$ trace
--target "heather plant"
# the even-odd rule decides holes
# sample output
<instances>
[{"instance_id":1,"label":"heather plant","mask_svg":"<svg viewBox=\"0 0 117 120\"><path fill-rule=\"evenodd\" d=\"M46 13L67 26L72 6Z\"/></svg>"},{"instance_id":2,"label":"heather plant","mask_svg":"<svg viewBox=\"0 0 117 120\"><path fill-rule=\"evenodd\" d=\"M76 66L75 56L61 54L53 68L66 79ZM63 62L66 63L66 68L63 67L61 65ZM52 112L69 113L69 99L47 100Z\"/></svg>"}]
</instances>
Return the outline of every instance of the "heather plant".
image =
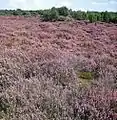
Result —
<instances>
[{"instance_id":1,"label":"heather plant","mask_svg":"<svg viewBox=\"0 0 117 120\"><path fill-rule=\"evenodd\" d=\"M115 109L111 104L111 100L109 96L110 94L109 88L104 87L102 84L99 85L96 83L90 87L86 88L79 86L78 80L75 76L75 73L70 71L67 67L61 67L65 64L59 67L58 63L54 62L55 63L48 64L48 63L44 65L44 68L40 66L40 71L39 73L39 68L37 74L35 71L35 76L31 76L27 77L21 75L20 71L18 76L23 76L17 79L19 80L15 82L12 87L8 88L6 92L5 93L7 97L6 97L12 105L14 109L12 114L11 119L39 119L37 118L46 119L76 119L80 119L78 120L85 119L99 119L103 118L104 119L108 118L109 120L112 116L112 112L111 109L115 111ZM26 64L27 68L25 68L25 64L24 64L20 66L24 68L23 69L29 69L29 65L28 67ZM90 73L88 73L88 78L90 75ZM110 109L109 107L109 103L111 107ZM28 59L24 57L23 59ZM61 70L64 69L64 72ZM31 74L31 71L28 73ZM35 65L35 69L37 69L36 67ZM50 70L53 69L55 70ZM69 77L71 76L72 78Z\"/></svg>"},{"instance_id":2,"label":"heather plant","mask_svg":"<svg viewBox=\"0 0 117 120\"><path fill-rule=\"evenodd\" d=\"M1 40L0 49L0 119L7 120L65 120L117 120L117 88L116 90L117 73L116 64L117 66L116 57L116 46L115 42L116 38L116 26L111 24L107 25L98 23L96 27L93 23L87 25L83 22L71 21L73 22L39 22L37 18L11 17L0 17L0 24L1 22L0 31L0 42ZM111 33L114 36L112 41L110 37ZM11 43L10 47L6 44Z\"/></svg>"},{"instance_id":3,"label":"heather plant","mask_svg":"<svg viewBox=\"0 0 117 120\"><path fill-rule=\"evenodd\" d=\"M6 97L0 96L0 119L3 119L8 120L8 118L9 120L11 113L12 115L11 110L12 109L8 101L8 99L4 98Z\"/></svg>"}]
</instances>

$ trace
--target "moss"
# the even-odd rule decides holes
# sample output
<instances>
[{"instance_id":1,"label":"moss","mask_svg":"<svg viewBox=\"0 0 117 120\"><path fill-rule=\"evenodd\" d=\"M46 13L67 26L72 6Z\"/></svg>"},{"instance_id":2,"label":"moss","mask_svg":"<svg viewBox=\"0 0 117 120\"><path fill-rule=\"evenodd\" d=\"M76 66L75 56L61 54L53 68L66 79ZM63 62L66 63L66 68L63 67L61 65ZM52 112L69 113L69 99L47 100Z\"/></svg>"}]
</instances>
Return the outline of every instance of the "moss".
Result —
<instances>
[{"instance_id":1,"label":"moss","mask_svg":"<svg viewBox=\"0 0 117 120\"><path fill-rule=\"evenodd\" d=\"M5 99L0 98L0 120L2 119L3 120L9 120L10 110L10 106L7 100Z\"/></svg>"},{"instance_id":2,"label":"moss","mask_svg":"<svg viewBox=\"0 0 117 120\"><path fill-rule=\"evenodd\" d=\"M94 76L93 72L79 72L79 78L84 79L91 80L95 77Z\"/></svg>"},{"instance_id":3,"label":"moss","mask_svg":"<svg viewBox=\"0 0 117 120\"><path fill-rule=\"evenodd\" d=\"M86 72L82 71L84 72L79 72L77 75L79 79L82 86L86 87L90 85L93 81L94 77L94 73L92 72Z\"/></svg>"}]
</instances>

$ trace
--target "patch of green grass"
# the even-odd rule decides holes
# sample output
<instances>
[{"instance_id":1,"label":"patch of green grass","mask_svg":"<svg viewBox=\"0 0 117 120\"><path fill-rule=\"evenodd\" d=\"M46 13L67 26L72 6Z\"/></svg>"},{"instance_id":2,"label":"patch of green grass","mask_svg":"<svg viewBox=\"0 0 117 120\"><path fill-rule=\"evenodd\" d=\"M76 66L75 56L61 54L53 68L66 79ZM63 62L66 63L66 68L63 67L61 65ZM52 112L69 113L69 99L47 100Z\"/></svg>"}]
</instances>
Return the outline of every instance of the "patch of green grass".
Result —
<instances>
[{"instance_id":1,"label":"patch of green grass","mask_svg":"<svg viewBox=\"0 0 117 120\"><path fill-rule=\"evenodd\" d=\"M79 78L88 80L92 80L94 78L94 74L91 72L79 72Z\"/></svg>"},{"instance_id":2,"label":"patch of green grass","mask_svg":"<svg viewBox=\"0 0 117 120\"><path fill-rule=\"evenodd\" d=\"M87 87L85 86L89 86L92 82L94 78L94 73L92 72L86 72L82 71L84 72L78 72L78 74L77 75L80 81L81 85Z\"/></svg>"},{"instance_id":3,"label":"patch of green grass","mask_svg":"<svg viewBox=\"0 0 117 120\"><path fill-rule=\"evenodd\" d=\"M0 120L9 120L10 110L10 106L8 102L6 102L8 101L4 99L0 99Z\"/></svg>"}]
</instances>

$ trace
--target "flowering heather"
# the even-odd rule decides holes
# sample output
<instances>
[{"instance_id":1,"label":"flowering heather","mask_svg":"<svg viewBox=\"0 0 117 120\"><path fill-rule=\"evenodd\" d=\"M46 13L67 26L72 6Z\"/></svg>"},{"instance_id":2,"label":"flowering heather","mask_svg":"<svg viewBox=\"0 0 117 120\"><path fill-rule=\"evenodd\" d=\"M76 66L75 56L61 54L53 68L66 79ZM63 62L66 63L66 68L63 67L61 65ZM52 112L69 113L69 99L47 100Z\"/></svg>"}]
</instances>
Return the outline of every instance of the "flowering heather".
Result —
<instances>
[{"instance_id":1,"label":"flowering heather","mask_svg":"<svg viewBox=\"0 0 117 120\"><path fill-rule=\"evenodd\" d=\"M12 17L0 17L0 120L117 120L117 24L99 23L95 24L91 23L86 24L85 21L53 22L41 22L36 18Z\"/></svg>"}]
</instances>

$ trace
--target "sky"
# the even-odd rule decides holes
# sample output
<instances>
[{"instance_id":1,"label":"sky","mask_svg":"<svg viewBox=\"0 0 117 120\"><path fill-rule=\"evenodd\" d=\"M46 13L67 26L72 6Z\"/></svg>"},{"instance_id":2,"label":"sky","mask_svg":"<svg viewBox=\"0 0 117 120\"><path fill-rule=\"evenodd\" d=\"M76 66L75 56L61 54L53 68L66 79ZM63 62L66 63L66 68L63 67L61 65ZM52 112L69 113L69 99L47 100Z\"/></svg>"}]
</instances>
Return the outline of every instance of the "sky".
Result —
<instances>
[{"instance_id":1,"label":"sky","mask_svg":"<svg viewBox=\"0 0 117 120\"><path fill-rule=\"evenodd\" d=\"M65 6L74 10L79 10L88 11L86 10L95 11L117 11L117 0L47 0L49 1L45 0L0 0L1 1L0 4L0 9L17 9L34 10L45 9L53 7L53 6L58 7Z\"/></svg>"}]
</instances>

